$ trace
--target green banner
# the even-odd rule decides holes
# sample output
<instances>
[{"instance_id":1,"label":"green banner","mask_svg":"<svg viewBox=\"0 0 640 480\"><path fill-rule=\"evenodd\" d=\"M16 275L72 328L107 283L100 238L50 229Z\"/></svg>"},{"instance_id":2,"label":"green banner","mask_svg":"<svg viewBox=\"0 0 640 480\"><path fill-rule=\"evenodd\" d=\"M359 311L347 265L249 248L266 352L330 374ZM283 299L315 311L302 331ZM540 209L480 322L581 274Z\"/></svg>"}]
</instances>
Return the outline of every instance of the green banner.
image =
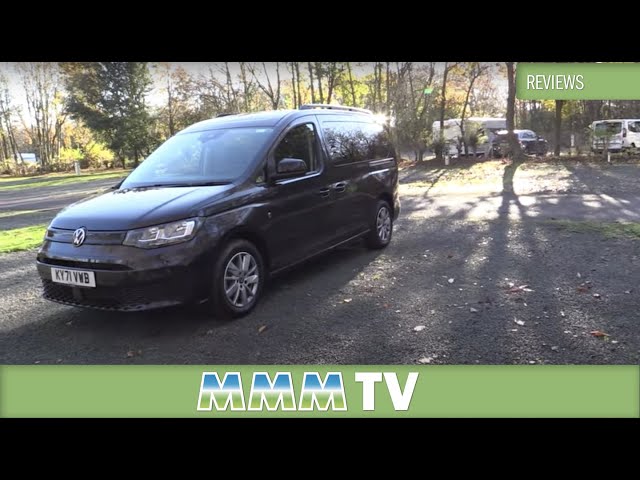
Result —
<instances>
[{"instance_id":1,"label":"green banner","mask_svg":"<svg viewBox=\"0 0 640 480\"><path fill-rule=\"evenodd\" d=\"M0 417L292 417L640 417L640 367L632 366L324 366L0 366Z\"/></svg>"},{"instance_id":2,"label":"green banner","mask_svg":"<svg viewBox=\"0 0 640 480\"><path fill-rule=\"evenodd\" d=\"M517 98L527 100L640 100L640 63L518 63L516 71L516 92Z\"/></svg>"}]
</instances>

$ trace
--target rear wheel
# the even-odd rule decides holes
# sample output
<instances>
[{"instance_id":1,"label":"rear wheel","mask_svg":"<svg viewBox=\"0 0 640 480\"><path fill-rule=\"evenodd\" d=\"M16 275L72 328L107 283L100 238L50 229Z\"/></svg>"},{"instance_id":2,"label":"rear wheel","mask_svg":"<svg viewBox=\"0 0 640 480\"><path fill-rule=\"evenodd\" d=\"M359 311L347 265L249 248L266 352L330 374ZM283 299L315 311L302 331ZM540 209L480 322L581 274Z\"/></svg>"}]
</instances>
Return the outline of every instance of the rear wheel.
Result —
<instances>
[{"instance_id":1,"label":"rear wheel","mask_svg":"<svg viewBox=\"0 0 640 480\"><path fill-rule=\"evenodd\" d=\"M384 200L378 200L371 223L371 229L367 239L367 247L374 249L378 249L385 248L389 243L391 239L393 231L393 219L390 204Z\"/></svg>"},{"instance_id":2,"label":"rear wheel","mask_svg":"<svg viewBox=\"0 0 640 480\"><path fill-rule=\"evenodd\" d=\"M258 249L250 241L239 239L228 243L214 262L212 288L209 299L210 312L223 319L240 317L249 313L257 304L263 289L265 278L264 262Z\"/></svg>"}]
</instances>

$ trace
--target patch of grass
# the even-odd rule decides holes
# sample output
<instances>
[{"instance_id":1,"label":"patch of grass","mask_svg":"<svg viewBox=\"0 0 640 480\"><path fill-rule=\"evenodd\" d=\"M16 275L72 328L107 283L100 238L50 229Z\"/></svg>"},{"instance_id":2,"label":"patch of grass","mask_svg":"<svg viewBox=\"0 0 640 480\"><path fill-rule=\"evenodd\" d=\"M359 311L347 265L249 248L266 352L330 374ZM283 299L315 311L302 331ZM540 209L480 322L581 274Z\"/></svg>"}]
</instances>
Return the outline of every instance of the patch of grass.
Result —
<instances>
[{"instance_id":1,"label":"patch of grass","mask_svg":"<svg viewBox=\"0 0 640 480\"><path fill-rule=\"evenodd\" d=\"M634 222L606 222L584 221L550 220L550 224L573 233L593 233L600 234L608 238L630 238L640 240L640 223Z\"/></svg>"},{"instance_id":2,"label":"patch of grass","mask_svg":"<svg viewBox=\"0 0 640 480\"><path fill-rule=\"evenodd\" d=\"M16 216L25 215L35 213L42 211L43 210L17 210L13 211L6 211L0 212L0 218L6 218Z\"/></svg>"},{"instance_id":3,"label":"patch of grass","mask_svg":"<svg viewBox=\"0 0 640 480\"><path fill-rule=\"evenodd\" d=\"M28 250L39 246L43 240L47 226L45 223L41 225L33 226L9 230L0 231L0 253L16 252L19 251Z\"/></svg>"},{"instance_id":4,"label":"patch of grass","mask_svg":"<svg viewBox=\"0 0 640 480\"><path fill-rule=\"evenodd\" d=\"M79 175L68 175L53 174L36 177L30 177L3 179L0 185L0 192L5 191L31 188L32 187L57 186L62 185L100 180L115 179L122 178L128 175L129 171L122 170L118 171L114 171L94 173L87 173Z\"/></svg>"}]
</instances>

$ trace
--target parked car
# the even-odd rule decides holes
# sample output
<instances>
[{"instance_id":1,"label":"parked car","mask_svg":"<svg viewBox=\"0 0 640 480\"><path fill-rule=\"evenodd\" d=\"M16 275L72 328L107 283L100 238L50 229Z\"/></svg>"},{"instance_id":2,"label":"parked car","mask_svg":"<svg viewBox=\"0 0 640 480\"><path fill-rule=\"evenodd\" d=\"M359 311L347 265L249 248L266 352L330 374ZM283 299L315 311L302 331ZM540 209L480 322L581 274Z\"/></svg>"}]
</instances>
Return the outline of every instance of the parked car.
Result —
<instances>
[{"instance_id":1,"label":"parked car","mask_svg":"<svg viewBox=\"0 0 640 480\"><path fill-rule=\"evenodd\" d=\"M591 124L592 136L592 151L596 153L601 153L605 148L609 151L614 152L619 152L640 147L640 119L614 119L612 120L596 121Z\"/></svg>"},{"instance_id":2,"label":"parked car","mask_svg":"<svg viewBox=\"0 0 640 480\"><path fill-rule=\"evenodd\" d=\"M392 239L393 223L400 211L397 162L385 128L368 110L324 105L305 105L296 110L231 115L200 122L183 130L165 142L110 192L75 203L62 211L51 221L37 256L37 268L43 284L45 298L62 304L109 310L141 310L191 302L206 303L217 316L241 316L254 309L269 276L354 239L363 238L371 249L385 248Z\"/></svg>"},{"instance_id":3,"label":"parked car","mask_svg":"<svg viewBox=\"0 0 640 480\"><path fill-rule=\"evenodd\" d=\"M548 142L543 138L531 130L526 130L514 130L522 150L526 155L543 156L548 152ZM496 136L493 141L492 148L493 156L498 157L507 156L509 152L508 134L508 130L501 130Z\"/></svg>"}]
</instances>

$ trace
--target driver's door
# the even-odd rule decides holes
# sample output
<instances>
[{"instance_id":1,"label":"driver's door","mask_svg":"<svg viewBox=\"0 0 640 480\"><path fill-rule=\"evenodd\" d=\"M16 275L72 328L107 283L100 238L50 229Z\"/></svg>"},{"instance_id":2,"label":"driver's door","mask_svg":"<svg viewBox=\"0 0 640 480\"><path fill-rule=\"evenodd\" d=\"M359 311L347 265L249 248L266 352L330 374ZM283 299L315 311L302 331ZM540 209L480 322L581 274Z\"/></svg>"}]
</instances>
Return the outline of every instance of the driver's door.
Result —
<instances>
[{"instance_id":1,"label":"driver's door","mask_svg":"<svg viewBox=\"0 0 640 480\"><path fill-rule=\"evenodd\" d=\"M279 162L286 158L294 158L304 160L307 166L306 172L293 177L270 181L269 194L268 220L264 233L271 255L272 270L277 270L298 262L328 247L333 234L330 224L332 204L334 195L327 181L323 155L319 142L315 117L311 116L301 118L292 123L281 137L269 155L268 170L270 176L277 174Z\"/></svg>"}]
</instances>

